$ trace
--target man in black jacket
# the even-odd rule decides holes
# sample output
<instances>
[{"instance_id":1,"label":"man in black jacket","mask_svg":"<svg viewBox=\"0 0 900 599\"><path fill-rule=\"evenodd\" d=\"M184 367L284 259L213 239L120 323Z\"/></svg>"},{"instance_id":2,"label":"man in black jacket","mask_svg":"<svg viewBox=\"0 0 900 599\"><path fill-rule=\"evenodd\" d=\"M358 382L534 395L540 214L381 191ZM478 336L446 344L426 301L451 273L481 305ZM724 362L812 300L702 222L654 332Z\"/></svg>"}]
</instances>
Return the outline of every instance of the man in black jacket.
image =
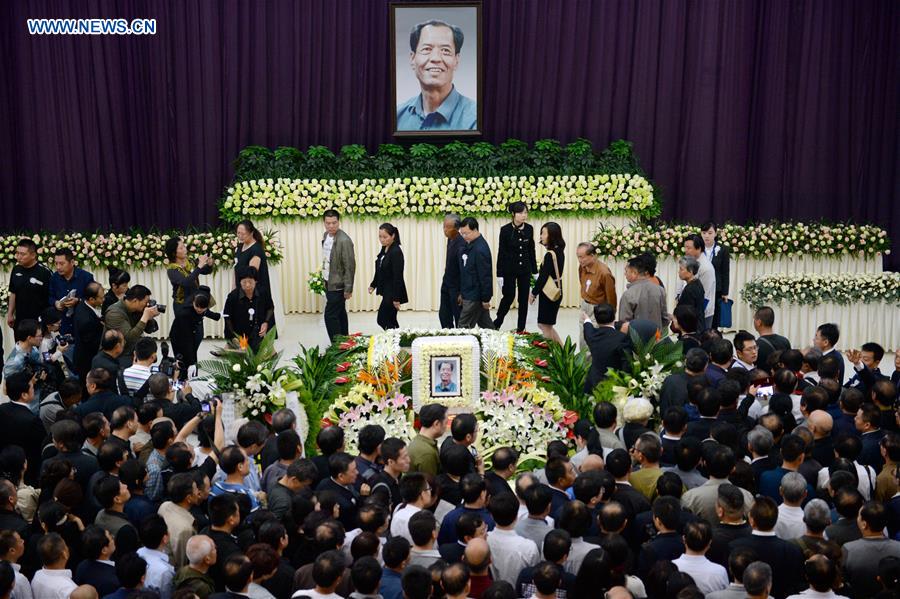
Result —
<instances>
[{"instance_id":1,"label":"man in black jacket","mask_svg":"<svg viewBox=\"0 0 900 599\"><path fill-rule=\"evenodd\" d=\"M108 330L103 333L100 343L100 351L92 358L89 370L100 368L106 370L117 383L116 388L120 390L125 389L124 381L119 382L122 370L119 363L119 358L124 350L124 338L120 332L116 330ZM89 371L84 373L85 380Z\"/></svg>"},{"instance_id":2,"label":"man in black jacket","mask_svg":"<svg viewBox=\"0 0 900 599\"><path fill-rule=\"evenodd\" d=\"M326 491L333 492L337 498L337 502L340 507L339 519L346 530L351 530L357 527L357 511L360 498L354 487L358 474L355 458L344 452L338 452L329 457L329 467L330 477L323 480L316 487L317 492Z\"/></svg>"},{"instance_id":3,"label":"man in black jacket","mask_svg":"<svg viewBox=\"0 0 900 599\"><path fill-rule=\"evenodd\" d=\"M776 599L782 599L787 596L801 591L805 585L797 573L803 570L803 555L798 545L781 539L774 535L774 530L778 517L778 509L774 500L768 497L757 496L750 510L749 519L753 530L750 536L738 538L729 544L729 551L745 547L755 550L761 561L769 565L773 572L773 586L771 592Z\"/></svg>"},{"instance_id":4,"label":"man in black jacket","mask_svg":"<svg viewBox=\"0 0 900 599\"><path fill-rule=\"evenodd\" d=\"M27 369L13 373L6 378L6 391L11 401L0 406L0 437L4 444L20 446L25 452L28 468L25 474L25 481L30 485L38 485L42 444L46 434L40 418L32 412L28 405L33 400L34 392L31 371Z\"/></svg>"},{"instance_id":5,"label":"man in black jacket","mask_svg":"<svg viewBox=\"0 0 900 599\"><path fill-rule=\"evenodd\" d=\"M460 233L467 244L460 254L460 298L462 309L459 321L460 328L472 328L476 326L493 330L494 325L490 315L490 303L492 295L492 261L490 248L478 229L478 221L472 217L467 217L461 222Z\"/></svg>"},{"instance_id":6,"label":"man in black jacket","mask_svg":"<svg viewBox=\"0 0 900 599\"><path fill-rule=\"evenodd\" d=\"M447 214L444 219L443 226L444 233L447 238L447 250L445 268L440 290L440 297L439 320L442 328L454 328L458 327L461 310L461 305L458 300L460 293L460 255L466 244L459 232L461 220L457 214Z\"/></svg>"},{"instance_id":7,"label":"man in black jacket","mask_svg":"<svg viewBox=\"0 0 900 599\"><path fill-rule=\"evenodd\" d=\"M95 281L87 285L84 292L85 296L83 301L77 303L74 308L73 324L75 343L73 365L83 385L92 362L100 348L103 331L103 323L101 319L100 311L105 295L103 286Z\"/></svg>"},{"instance_id":8,"label":"man in black jacket","mask_svg":"<svg viewBox=\"0 0 900 599\"><path fill-rule=\"evenodd\" d=\"M113 412L121 406L133 406L131 399L119 395L115 390L116 382L108 371L101 368L94 368L89 373L86 380L86 386L90 397L74 408L74 412L81 417L94 412L102 412L107 419L111 421Z\"/></svg>"},{"instance_id":9,"label":"man in black jacket","mask_svg":"<svg viewBox=\"0 0 900 599\"><path fill-rule=\"evenodd\" d=\"M594 387L605 379L608 368L623 369L627 366L626 356L630 350L630 342L627 336L614 328L615 310L610 304L605 303L594 306L594 317L599 326L595 327L587 314L582 313L583 319L584 338L590 350L592 364L585 390L589 394Z\"/></svg>"}]
</instances>

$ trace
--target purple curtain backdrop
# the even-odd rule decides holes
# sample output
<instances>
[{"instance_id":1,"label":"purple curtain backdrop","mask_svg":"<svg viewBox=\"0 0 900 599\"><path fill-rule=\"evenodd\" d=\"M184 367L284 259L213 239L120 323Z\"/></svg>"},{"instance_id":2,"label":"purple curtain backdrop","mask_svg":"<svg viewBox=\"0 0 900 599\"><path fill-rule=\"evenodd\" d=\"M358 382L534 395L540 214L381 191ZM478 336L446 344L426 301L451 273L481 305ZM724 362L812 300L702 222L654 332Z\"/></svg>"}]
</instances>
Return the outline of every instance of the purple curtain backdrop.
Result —
<instances>
[{"instance_id":1,"label":"purple curtain backdrop","mask_svg":"<svg viewBox=\"0 0 900 599\"><path fill-rule=\"evenodd\" d=\"M487 140L587 137L599 148L618 138L632 139L642 164L663 189L667 219L853 219L879 223L900 239L900 152L898 86L900 70L900 4L895 0L633 0L484 0L484 132ZM216 221L215 201L231 177L231 162L243 146L366 144L370 149L392 140L388 0L30 0L2 3L0 13L0 204L3 230L202 226ZM156 36L29 36L26 17L144 17L157 19Z\"/></svg>"}]
</instances>

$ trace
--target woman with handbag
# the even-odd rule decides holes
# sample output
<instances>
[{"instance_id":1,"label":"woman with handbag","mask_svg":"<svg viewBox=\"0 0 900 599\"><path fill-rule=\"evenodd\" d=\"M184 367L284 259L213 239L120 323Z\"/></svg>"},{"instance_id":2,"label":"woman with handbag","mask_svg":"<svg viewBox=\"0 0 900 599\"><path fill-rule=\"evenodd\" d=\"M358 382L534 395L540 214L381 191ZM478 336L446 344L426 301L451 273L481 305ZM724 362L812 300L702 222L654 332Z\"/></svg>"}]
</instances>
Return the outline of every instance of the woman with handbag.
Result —
<instances>
[{"instance_id":1,"label":"woman with handbag","mask_svg":"<svg viewBox=\"0 0 900 599\"><path fill-rule=\"evenodd\" d=\"M400 245L399 230L390 223L384 223L379 228L379 241L382 248L376 259L375 274L368 290L370 294L375 292L383 297L378 310L377 322L384 330L400 328L397 318L400 305L408 302L407 292L403 276L404 266L404 257Z\"/></svg>"},{"instance_id":2,"label":"woman with handbag","mask_svg":"<svg viewBox=\"0 0 900 599\"><path fill-rule=\"evenodd\" d=\"M564 251L565 245L560 226L554 222L549 222L542 226L540 233L540 242L547 250L542 261L536 284L531 293L529 303L533 303L538 296L540 297L538 308L538 326L544 336L556 342L561 343L560 336L554 327L560 307L562 298L562 283L561 276L564 265Z\"/></svg>"}]
</instances>

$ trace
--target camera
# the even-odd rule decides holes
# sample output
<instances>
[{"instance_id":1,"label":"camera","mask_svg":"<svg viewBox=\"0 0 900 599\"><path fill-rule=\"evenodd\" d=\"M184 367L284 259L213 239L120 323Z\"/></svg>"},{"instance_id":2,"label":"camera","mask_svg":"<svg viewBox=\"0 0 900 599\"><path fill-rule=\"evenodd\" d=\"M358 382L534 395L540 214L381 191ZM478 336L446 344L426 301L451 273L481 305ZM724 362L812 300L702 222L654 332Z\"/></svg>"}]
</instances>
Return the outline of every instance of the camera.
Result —
<instances>
[{"instance_id":1,"label":"camera","mask_svg":"<svg viewBox=\"0 0 900 599\"><path fill-rule=\"evenodd\" d=\"M159 364L158 371L170 378L175 377L175 370L182 370L181 355L177 355L173 358L169 356L169 346L167 342L164 341L160 343L161 360Z\"/></svg>"},{"instance_id":2,"label":"camera","mask_svg":"<svg viewBox=\"0 0 900 599\"><path fill-rule=\"evenodd\" d=\"M159 304L156 300L150 300L148 303L148 307L156 307L158 311L160 314L164 314L166 312L167 306L163 304Z\"/></svg>"},{"instance_id":3,"label":"camera","mask_svg":"<svg viewBox=\"0 0 900 599\"><path fill-rule=\"evenodd\" d=\"M74 338L72 334L63 334L58 337L58 342L67 345L74 344Z\"/></svg>"}]
</instances>

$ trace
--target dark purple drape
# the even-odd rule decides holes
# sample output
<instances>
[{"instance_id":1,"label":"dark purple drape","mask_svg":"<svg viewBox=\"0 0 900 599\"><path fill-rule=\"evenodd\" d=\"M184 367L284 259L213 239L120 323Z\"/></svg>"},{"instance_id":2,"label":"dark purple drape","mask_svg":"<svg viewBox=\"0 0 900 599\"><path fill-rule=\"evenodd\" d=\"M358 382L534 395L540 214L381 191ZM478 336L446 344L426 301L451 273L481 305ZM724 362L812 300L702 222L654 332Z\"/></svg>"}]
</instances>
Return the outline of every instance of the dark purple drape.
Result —
<instances>
[{"instance_id":1,"label":"dark purple drape","mask_svg":"<svg viewBox=\"0 0 900 599\"><path fill-rule=\"evenodd\" d=\"M618 138L631 139L644 167L665 191L665 217L684 219L852 219L876 222L900 239L900 140L898 134L900 55L900 4L895 0L543 0L484 0L484 128L486 140L587 137L599 148ZM215 221L215 201L231 177L230 162L246 144L307 146L364 143L371 149L392 140L388 0L28 0L2 3L0 18L0 199L3 229L201 226ZM28 17L145 17L158 19L156 36L28 36L25 23Z\"/></svg>"}]
</instances>

